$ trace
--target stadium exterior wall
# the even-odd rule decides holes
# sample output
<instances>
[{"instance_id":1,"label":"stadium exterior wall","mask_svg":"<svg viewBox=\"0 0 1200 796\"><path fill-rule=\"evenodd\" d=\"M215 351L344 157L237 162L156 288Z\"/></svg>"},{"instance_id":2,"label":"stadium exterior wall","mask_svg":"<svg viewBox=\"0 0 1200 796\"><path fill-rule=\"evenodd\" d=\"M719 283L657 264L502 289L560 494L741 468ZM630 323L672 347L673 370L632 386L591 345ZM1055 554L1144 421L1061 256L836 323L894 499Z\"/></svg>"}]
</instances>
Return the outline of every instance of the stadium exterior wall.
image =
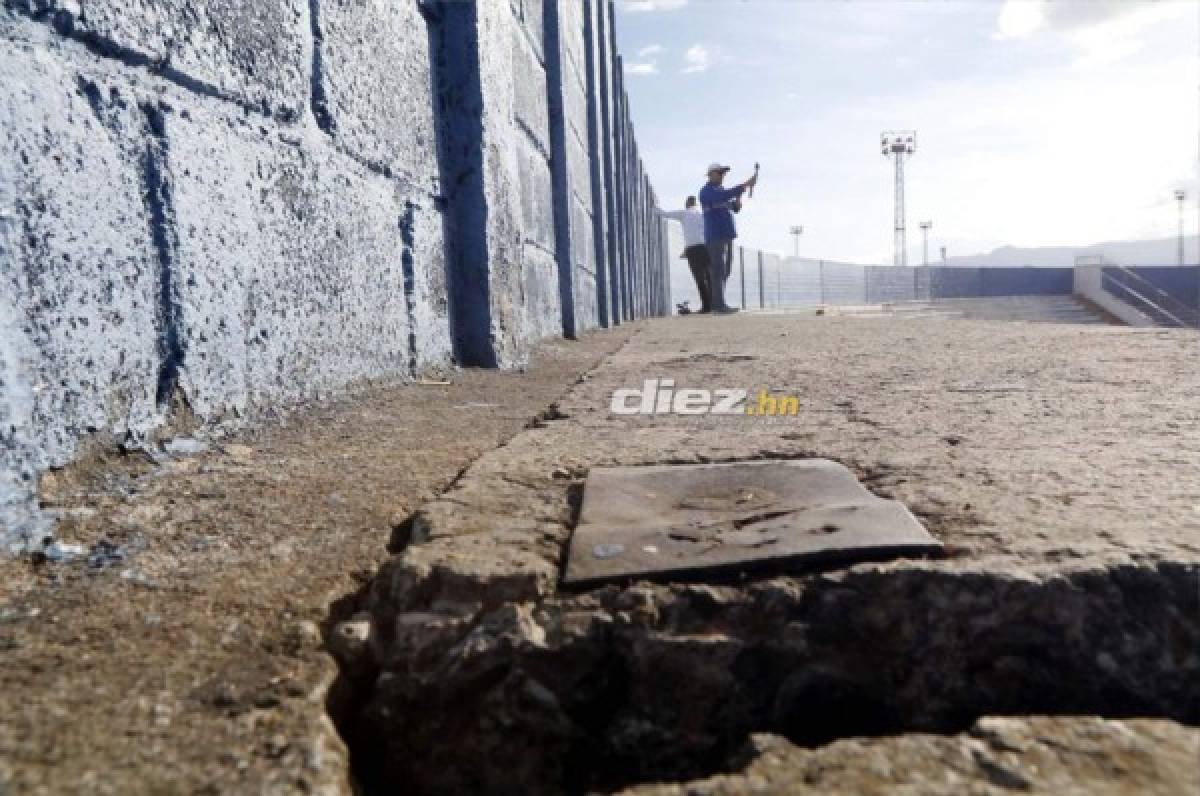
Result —
<instances>
[{"instance_id":1,"label":"stadium exterior wall","mask_svg":"<svg viewBox=\"0 0 1200 796\"><path fill-rule=\"evenodd\" d=\"M399 0L224 0L89 0L85 12L72 0L5 0L0 15L0 544L12 551L40 546L54 521L36 505L37 480L45 469L64 466L92 444L152 448L170 433L225 430L367 380L403 380L450 364L519 367L536 340L665 311L663 239L623 94L610 2Z\"/></svg>"}]
</instances>

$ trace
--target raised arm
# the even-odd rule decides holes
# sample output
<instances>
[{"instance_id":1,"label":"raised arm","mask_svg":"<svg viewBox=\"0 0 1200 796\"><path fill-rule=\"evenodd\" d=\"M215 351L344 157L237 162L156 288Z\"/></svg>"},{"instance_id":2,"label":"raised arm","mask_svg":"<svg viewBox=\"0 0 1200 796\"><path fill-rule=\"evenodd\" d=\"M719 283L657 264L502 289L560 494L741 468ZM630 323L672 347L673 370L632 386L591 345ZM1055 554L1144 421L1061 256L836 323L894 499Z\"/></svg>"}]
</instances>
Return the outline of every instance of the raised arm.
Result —
<instances>
[{"instance_id":1,"label":"raised arm","mask_svg":"<svg viewBox=\"0 0 1200 796\"><path fill-rule=\"evenodd\" d=\"M726 203L742 195L746 188L746 184L741 184L728 189L721 188L711 185L707 186L703 192L702 200L708 204L714 206Z\"/></svg>"}]
</instances>

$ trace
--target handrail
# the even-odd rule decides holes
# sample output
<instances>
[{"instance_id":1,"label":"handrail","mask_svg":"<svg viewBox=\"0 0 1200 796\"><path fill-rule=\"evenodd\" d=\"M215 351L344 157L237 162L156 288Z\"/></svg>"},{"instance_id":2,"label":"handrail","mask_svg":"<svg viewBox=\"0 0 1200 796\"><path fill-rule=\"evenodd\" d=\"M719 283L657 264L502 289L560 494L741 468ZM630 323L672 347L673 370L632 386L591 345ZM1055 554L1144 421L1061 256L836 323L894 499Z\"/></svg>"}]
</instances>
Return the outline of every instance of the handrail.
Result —
<instances>
[{"instance_id":1,"label":"handrail","mask_svg":"<svg viewBox=\"0 0 1200 796\"><path fill-rule=\"evenodd\" d=\"M1200 310L1193 309L1126 267L1112 264L1103 266L1102 273L1104 290L1124 300L1132 299L1130 303L1166 325L1181 327L1200 326ZM1114 286L1125 296L1120 295Z\"/></svg>"},{"instance_id":2,"label":"handrail","mask_svg":"<svg viewBox=\"0 0 1200 796\"><path fill-rule=\"evenodd\" d=\"M1145 286L1148 291L1156 294L1159 302L1167 307L1171 307L1170 312L1178 317L1184 318L1188 316L1200 314L1200 309L1193 308L1173 296L1127 267L1116 265L1111 267L1118 271L1125 277L1136 282L1140 285Z\"/></svg>"}]
</instances>

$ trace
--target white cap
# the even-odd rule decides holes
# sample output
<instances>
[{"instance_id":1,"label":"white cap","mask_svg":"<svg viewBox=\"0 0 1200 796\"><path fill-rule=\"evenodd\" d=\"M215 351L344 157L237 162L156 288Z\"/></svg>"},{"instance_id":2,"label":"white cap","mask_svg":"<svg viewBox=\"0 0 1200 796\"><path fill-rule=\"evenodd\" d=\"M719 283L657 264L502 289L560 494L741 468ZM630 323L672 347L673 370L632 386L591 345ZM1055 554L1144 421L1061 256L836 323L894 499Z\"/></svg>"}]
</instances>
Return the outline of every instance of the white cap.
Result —
<instances>
[{"instance_id":1,"label":"white cap","mask_svg":"<svg viewBox=\"0 0 1200 796\"><path fill-rule=\"evenodd\" d=\"M718 162L712 162L709 166L707 170L706 174L710 174L716 171L725 172L729 171L731 167L722 164Z\"/></svg>"}]
</instances>

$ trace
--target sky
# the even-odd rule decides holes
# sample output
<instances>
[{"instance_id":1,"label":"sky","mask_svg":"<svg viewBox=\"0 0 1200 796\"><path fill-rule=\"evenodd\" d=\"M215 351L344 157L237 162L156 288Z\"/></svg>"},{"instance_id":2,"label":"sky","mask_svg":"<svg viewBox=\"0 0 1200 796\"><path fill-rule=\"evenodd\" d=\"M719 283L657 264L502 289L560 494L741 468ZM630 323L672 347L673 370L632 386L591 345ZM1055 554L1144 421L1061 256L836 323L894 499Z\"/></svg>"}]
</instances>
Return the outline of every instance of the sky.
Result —
<instances>
[{"instance_id":1,"label":"sky","mask_svg":"<svg viewBox=\"0 0 1200 796\"><path fill-rule=\"evenodd\" d=\"M663 207L675 207L703 185L706 165L716 159L733 165L732 180L741 181L759 161L763 172L753 201L738 218L744 244L790 254L794 243L788 227L802 224L801 256L860 262L892 262L894 166L879 151L880 132L916 129L917 153L905 164L909 263L921 261L920 221L931 220L930 257L945 245L951 256L984 252L1000 246L1084 245L1103 241L1170 237L1178 230L1177 187L1187 190L1187 233L1196 233L1200 189L1200 0L1021 0L952 2L836 0L617 0L617 33L640 151Z\"/></svg>"}]
</instances>

